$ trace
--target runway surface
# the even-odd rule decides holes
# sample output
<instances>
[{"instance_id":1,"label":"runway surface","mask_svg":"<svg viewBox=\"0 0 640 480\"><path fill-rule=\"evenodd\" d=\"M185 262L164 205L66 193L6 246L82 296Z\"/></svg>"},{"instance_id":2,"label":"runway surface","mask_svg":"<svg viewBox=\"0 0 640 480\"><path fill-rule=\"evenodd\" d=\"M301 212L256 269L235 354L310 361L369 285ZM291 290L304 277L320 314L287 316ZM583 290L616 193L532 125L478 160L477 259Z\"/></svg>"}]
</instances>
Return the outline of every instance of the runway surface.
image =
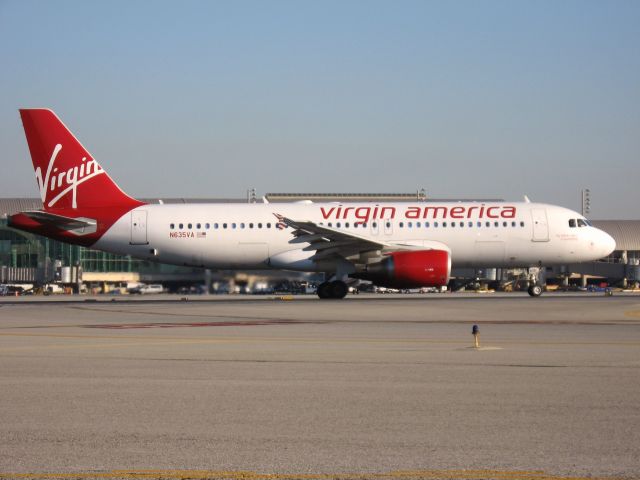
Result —
<instances>
[{"instance_id":1,"label":"runway surface","mask_svg":"<svg viewBox=\"0 0 640 480\"><path fill-rule=\"evenodd\" d=\"M547 295L535 300L523 295L431 295L349 297L343 301L321 301L306 297L291 300L218 297L213 301L171 301L166 297L88 302L0 300L0 478L346 478L448 478L481 479L640 478L640 297L636 295ZM480 325L480 349L473 349L472 324Z\"/></svg>"}]
</instances>

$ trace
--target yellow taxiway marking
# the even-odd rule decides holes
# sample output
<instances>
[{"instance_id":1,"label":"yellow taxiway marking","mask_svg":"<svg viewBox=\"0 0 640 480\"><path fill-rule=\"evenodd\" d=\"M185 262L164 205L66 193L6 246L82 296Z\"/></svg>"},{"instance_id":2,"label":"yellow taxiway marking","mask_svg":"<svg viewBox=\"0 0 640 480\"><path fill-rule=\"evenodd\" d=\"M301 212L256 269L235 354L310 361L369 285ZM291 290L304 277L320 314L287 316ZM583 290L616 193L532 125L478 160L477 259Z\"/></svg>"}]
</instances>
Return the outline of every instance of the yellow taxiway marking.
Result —
<instances>
[{"instance_id":1,"label":"yellow taxiway marking","mask_svg":"<svg viewBox=\"0 0 640 480\"><path fill-rule=\"evenodd\" d=\"M100 340L120 340L116 342L53 344L45 344L0 346L0 353L16 351L52 349L106 348L152 346L161 345L195 345L218 344L293 343L325 345L329 344L344 345L353 344L396 345L408 344L421 345L467 345L469 340L399 338L395 339L391 338L384 339L376 338L340 338L326 337L318 338L290 337L244 337L240 336L232 337L175 337L123 335L98 335L16 332L0 332L0 337L32 337L46 339ZM493 349L502 349L509 346L597 346L640 347L640 341L562 341L510 340L508 341L494 341Z\"/></svg>"},{"instance_id":2,"label":"yellow taxiway marking","mask_svg":"<svg viewBox=\"0 0 640 480\"><path fill-rule=\"evenodd\" d=\"M157 345L204 345L208 344L281 343L322 344L320 345L334 344L338 345L359 344L400 345L404 344L425 345L468 345L469 340L414 338L365 338L315 337L276 337L254 336L207 336L189 337L154 335L149 335L105 334L84 334L4 331L0 333L0 337L19 337L49 339L93 340L97 341L107 340L119 340L113 343L105 342L86 344L74 343L41 345L43 344L0 346L0 352L18 351L32 349L99 348L152 346ZM511 340L494 340L492 347L483 347L484 350L499 350L511 346L595 346L640 347L640 341L559 341ZM156 331L166 331L161 328Z\"/></svg>"},{"instance_id":3,"label":"yellow taxiway marking","mask_svg":"<svg viewBox=\"0 0 640 480\"><path fill-rule=\"evenodd\" d=\"M423 470L395 471L383 473L331 473L309 474L273 474L245 471L181 470L115 470L107 472L49 473L0 473L0 479L16 479L20 478L39 479L92 479L96 478L119 479L154 479L163 480L212 479L245 480L293 480L297 479L314 480L330 480L337 479L344 480L389 479L393 480L397 479L454 480L487 480L491 479L500 480L615 480L621 477L599 477L565 476L549 474L542 471L465 470Z\"/></svg>"},{"instance_id":4,"label":"yellow taxiway marking","mask_svg":"<svg viewBox=\"0 0 640 480\"><path fill-rule=\"evenodd\" d=\"M624 313L625 315L626 316L634 318L640 318L640 310L635 310L631 311L628 311Z\"/></svg>"},{"instance_id":5,"label":"yellow taxiway marking","mask_svg":"<svg viewBox=\"0 0 640 480\"><path fill-rule=\"evenodd\" d=\"M104 340L102 339L135 340L161 342L182 341L190 343L231 343L254 342L276 342L319 343L323 344L330 343L377 343L384 344L405 343L428 344L469 344L468 338L463 340L418 338L378 338L356 337L293 337L238 336L180 337L172 336L124 335L67 334L49 333L13 332L0 332L0 337L6 336L52 338L83 339ZM640 341L566 341L510 340L495 340L491 342L497 345L580 345L591 346L606 345L640 347ZM166 331L164 328L156 331Z\"/></svg>"}]
</instances>

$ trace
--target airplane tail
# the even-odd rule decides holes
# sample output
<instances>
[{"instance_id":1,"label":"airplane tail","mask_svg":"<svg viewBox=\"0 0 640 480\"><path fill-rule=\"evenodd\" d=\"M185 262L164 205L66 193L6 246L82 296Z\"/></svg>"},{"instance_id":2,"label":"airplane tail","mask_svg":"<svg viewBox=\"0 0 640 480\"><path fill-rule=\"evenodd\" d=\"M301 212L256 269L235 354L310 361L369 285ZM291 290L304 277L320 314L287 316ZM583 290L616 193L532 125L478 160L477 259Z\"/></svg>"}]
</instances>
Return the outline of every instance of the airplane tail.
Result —
<instances>
[{"instance_id":1,"label":"airplane tail","mask_svg":"<svg viewBox=\"0 0 640 480\"><path fill-rule=\"evenodd\" d=\"M64 210L103 208L107 207L134 208L143 204L123 192L55 114L52 110L45 109L21 109L20 112L35 172L41 199L45 210L54 212Z\"/></svg>"}]
</instances>

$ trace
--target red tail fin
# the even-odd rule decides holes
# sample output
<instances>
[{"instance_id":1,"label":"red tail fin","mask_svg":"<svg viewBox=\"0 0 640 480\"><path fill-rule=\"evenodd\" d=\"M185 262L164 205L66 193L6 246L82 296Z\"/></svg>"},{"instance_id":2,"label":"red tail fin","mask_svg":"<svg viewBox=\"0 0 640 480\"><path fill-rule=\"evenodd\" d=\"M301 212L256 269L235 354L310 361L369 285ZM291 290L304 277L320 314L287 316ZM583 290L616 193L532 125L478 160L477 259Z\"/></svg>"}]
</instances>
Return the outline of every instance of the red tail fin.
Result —
<instances>
[{"instance_id":1,"label":"red tail fin","mask_svg":"<svg viewBox=\"0 0 640 480\"><path fill-rule=\"evenodd\" d=\"M21 109L20 112L30 152L41 197L45 210L63 210L83 208L114 207L135 208L143 203L130 197L121 190L53 112L46 109Z\"/></svg>"}]
</instances>

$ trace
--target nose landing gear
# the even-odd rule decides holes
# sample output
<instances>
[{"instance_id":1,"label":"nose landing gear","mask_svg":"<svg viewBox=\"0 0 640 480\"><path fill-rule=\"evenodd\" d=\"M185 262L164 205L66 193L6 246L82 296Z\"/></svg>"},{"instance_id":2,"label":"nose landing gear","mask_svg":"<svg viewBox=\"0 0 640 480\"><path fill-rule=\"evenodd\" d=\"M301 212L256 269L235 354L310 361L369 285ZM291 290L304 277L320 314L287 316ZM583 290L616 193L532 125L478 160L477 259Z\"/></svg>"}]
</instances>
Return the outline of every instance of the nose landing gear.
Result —
<instances>
[{"instance_id":1,"label":"nose landing gear","mask_svg":"<svg viewBox=\"0 0 640 480\"><path fill-rule=\"evenodd\" d=\"M544 270L542 267L532 267L528 269L528 274L529 286L527 291L530 296L535 298L541 296L544 290L542 279L543 278Z\"/></svg>"},{"instance_id":2,"label":"nose landing gear","mask_svg":"<svg viewBox=\"0 0 640 480\"><path fill-rule=\"evenodd\" d=\"M536 283L529 286L528 290L528 294L533 297L538 297L542 295L543 289L542 285Z\"/></svg>"}]
</instances>

